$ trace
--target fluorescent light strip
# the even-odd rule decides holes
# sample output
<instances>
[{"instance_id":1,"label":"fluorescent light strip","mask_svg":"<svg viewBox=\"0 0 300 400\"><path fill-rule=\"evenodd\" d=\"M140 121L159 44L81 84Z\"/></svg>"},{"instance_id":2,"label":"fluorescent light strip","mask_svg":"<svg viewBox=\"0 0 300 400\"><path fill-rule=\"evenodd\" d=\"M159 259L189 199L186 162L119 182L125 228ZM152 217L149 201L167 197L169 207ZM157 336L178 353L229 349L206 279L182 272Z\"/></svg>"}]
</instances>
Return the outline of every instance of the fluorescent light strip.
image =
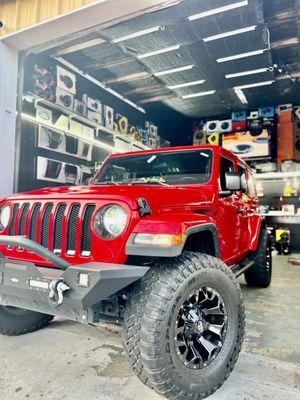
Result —
<instances>
[{"instance_id":1,"label":"fluorescent light strip","mask_svg":"<svg viewBox=\"0 0 300 400\"><path fill-rule=\"evenodd\" d=\"M196 97L204 96L213 94L217 91L215 90L210 90L212 91L200 92L191 94L182 96L182 99L186 99Z\"/></svg>"},{"instance_id":2,"label":"fluorescent light strip","mask_svg":"<svg viewBox=\"0 0 300 400\"><path fill-rule=\"evenodd\" d=\"M238 59L249 57L261 54L270 49L265 48L267 49L261 49L254 51L243 53L238 54L231 56L226 57L217 59L216 61L219 63L225 62Z\"/></svg>"},{"instance_id":3,"label":"fluorescent light strip","mask_svg":"<svg viewBox=\"0 0 300 400\"><path fill-rule=\"evenodd\" d=\"M172 46L150 52L138 55L137 56L138 59L142 59L150 57L161 54L169 52L176 50L178 50L180 47L180 45L174 45L176 46Z\"/></svg>"},{"instance_id":4,"label":"fluorescent light strip","mask_svg":"<svg viewBox=\"0 0 300 400\"><path fill-rule=\"evenodd\" d=\"M156 26L156 27L151 28L135 32L131 34L128 34L118 38L113 39L112 42L113 43L117 43L135 38L142 36L158 31L160 29L164 29L160 26Z\"/></svg>"},{"instance_id":5,"label":"fluorescent light strip","mask_svg":"<svg viewBox=\"0 0 300 400\"><path fill-rule=\"evenodd\" d=\"M204 80L199 80L195 81L189 82L173 85L167 86L168 88L172 90L173 89L181 88L186 87L202 84L206 81Z\"/></svg>"},{"instance_id":6,"label":"fluorescent light strip","mask_svg":"<svg viewBox=\"0 0 300 400\"><path fill-rule=\"evenodd\" d=\"M271 80L269 81L260 82L246 85L237 86L233 88L235 89L244 89L256 87L268 85L272 84L272 83L276 81L273 80Z\"/></svg>"},{"instance_id":7,"label":"fluorescent light strip","mask_svg":"<svg viewBox=\"0 0 300 400\"><path fill-rule=\"evenodd\" d=\"M223 33L210 36L203 38L203 41L206 42L212 41L240 34L252 31L256 29L257 25L252 25L254 26L251 26L235 30L229 31Z\"/></svg>"},{"instance_id":8,"label":"fluorescent light strip","mask_svg":"<svg viewBox=\"0 0 300 400\"><path fill-rule=\"evenodd\" d=\"M60 57L56 57L55 59L62 64L66 66L75 72L88 80L104 90L110 93L124 102L128 104L139 111L145 114L146 112L143 108L139 106L130 100L124 97L113 89L109 88L104 84L96 79L90 75L85 73L75 66L67 61Z\"/></svg>"},{"instance_id":9,"label":"fluorescent light strip","mask_svg":"<svg viewBox=\"0 0 300 400\"><path fill-rule=\"evenodd\" d=\"M221 13L244 6L248 5L248 0L244 0L239 2L230 4L222 7L220 7L213 9L200 13L192 15L187 18L190 22L191 21L202 18L210 16Z\"/></svg>"},{"instance_id":10,"label":"fluorescent light strip","mask_svg":"<svg viewBox=\"0 0 300 400\"><path fill-rule=\"evenodd\" d=\"M269 68L263 68L259 69L240 72L239 73L227 74L226 73L225 78L230 79L230 78L234 78L244 76L256 74L262 73L266 72L270 70Z\"/></svg>"},{"instance_id":11,"label":"fluorescent light strip","mask_svg":"<svg viewBox=\"0 0 300 400\"><path fill-rule=\"evenodd\" d=\"M193 65L189 65L181 67L166 70L157 72L152 75L156 76L161 76L171 74L188 70L190 70L195 66Z\"/></svg>"},{"instance_id":12,"label":"fluorescent light strip","mask_svg":"<svg viewBox=\"0 0 300 400\"><path fill-rule=\"evenodd\" d=\"M235 92L242 104L248 104L248 102L245 95L241 89L235 89Z\"/></svg>"}]
</instances>

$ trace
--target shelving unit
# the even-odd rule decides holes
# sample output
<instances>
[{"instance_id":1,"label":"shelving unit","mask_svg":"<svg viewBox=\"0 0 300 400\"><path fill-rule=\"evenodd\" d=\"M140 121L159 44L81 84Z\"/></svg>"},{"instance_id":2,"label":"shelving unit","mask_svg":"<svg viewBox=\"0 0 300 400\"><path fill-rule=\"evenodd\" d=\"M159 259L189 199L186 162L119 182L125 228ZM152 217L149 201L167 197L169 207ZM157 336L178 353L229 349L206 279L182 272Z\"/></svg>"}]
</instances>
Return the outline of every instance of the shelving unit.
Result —
<instances>
[{"instance_id":1,"label":"shelving unit","mask_svg":"<svg viewBox=\"0 0 300 400\"><path fill-rule=\"evenodd\" d=\"M95 129L96 130L96 134L98 137L98 132L104 132L110 134L113 138L115 142L116 137L126 142L131 146L134 146L142 150L151 149L147 146L141 142L131 139L131 138L116 132L115 131L104 126L96 123L83 116L78 114L73 111L69 110L29 92L23 96L23 100L29 103L34 103L35 107L38 105L43 105L52 109L52 110L56 110L72 119L73 119ZM75 137L89 142L96 146L105 148L110 151L123 152L122 150L119 150L115 147L110 146L96 139L92 141L84 139L83 137L72 132L68 130L63 130L59 129L52 124L48 124L43 122L43 124L63 133L66 133ZM40 124L41 122L34 117L30 115L22 113L21 117L32 122Z\"/></svg>"}]
</instances>

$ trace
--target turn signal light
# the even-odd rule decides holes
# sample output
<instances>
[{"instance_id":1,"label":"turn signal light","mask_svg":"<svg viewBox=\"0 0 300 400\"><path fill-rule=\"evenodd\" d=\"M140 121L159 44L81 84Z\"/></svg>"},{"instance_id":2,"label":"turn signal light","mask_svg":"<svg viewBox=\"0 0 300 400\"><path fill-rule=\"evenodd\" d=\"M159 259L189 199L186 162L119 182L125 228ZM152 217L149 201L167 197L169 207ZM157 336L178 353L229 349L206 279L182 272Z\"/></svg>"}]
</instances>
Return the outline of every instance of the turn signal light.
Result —
<instances>
[{"instance_id":1,"label":"turn signal light","mask_svg":"<svg viewBox=\"0 0 300 400\"><path fill-rule=\"evenodd\" d=\"M181 234L174 235L168 234L141 234L143 233L135 235L134 244L153 245L153 246L168 247L178 245L182 243L183 241L183 235Z\"/></svg>"}]
</instances>

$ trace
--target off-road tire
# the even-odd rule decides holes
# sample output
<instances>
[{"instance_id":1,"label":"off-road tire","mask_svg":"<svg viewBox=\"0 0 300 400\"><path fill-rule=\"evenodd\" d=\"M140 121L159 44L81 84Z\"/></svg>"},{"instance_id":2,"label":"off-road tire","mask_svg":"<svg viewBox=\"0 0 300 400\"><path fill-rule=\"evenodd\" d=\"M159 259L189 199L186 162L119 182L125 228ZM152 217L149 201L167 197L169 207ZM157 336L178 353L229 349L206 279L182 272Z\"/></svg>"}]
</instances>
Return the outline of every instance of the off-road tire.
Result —
<instances>
[{"instance_id":1,"label":"off-road tire","mask_svg":"<svg viewBox=\"0 0 300 400\"><path fill-rule=\"evenodd\" d=\"M227 378L232 370L240 352L244 333L245 317L242 296L239 284L231 270L220 260L211 256L189 252L185 252L176 258L161 260L151 267L147 274L133 287L130 298L125 307L124 320L123 344L134 372L142 382L146 384L160 394L170 399L185 400L189 399L200 400L214 393L223 383ZM181 363L175 350L175 343L173 329L176 316L182 300L187 293L203 285L210 287L222 294L227 312L227 330L222 348L215 358L206 366L196 371L190 370Z\"/></svg>"},{"instance_id":2,"label":"off-road tire","mask_svg":"<svg viewBox=\"0 0 300 400\"><path fill-rule=\"evenodd\" d=\"M272 276L272 253L271 242L269 232L265 229L263 229L260 234L260 236L257 250L253 256L255 263L245 273L245 279L248 285L256 287L266 288L270 285Z\"/></svg>"},{"instance_id":3,"label":"off-road tire","mask_svg":"<svg viewBox=\"0 0 300 400\"><path fill-rule=\"evenodd\" d=\"M53 316L27 310L22 310L18 308L12 307L0 306L0 333L4 335L11 336L15 336L33 332L47 326L49 322L53 319Z\"/></svg>"}]
</instances>

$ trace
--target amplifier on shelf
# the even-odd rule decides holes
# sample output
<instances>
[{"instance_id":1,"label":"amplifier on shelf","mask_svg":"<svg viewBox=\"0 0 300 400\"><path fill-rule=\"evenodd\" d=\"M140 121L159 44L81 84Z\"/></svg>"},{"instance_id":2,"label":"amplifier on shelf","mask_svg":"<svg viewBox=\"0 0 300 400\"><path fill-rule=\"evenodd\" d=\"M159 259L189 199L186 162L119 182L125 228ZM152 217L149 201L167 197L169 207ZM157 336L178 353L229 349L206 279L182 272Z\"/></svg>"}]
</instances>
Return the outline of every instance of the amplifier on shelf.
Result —
<instances>
[{"instance_id":1,"label":"amplifier on shelf","mask_svg":"<svg viewBox=\"0 0 300 400\"><path fill-rule=\"evenodd\" d=\"M158 130L157 126L152 123L153 122L147 121L146 120L145 127L148 132L149 137L156 138L157 138L158 134Z\"/></svg>"},{"instance_id":2,"label":"amplifier on shelf","mask_svg":"<svg viewBox=\"0 0 300 400\"><path fill-rule=\"evenodd\" d=\"M87 118L92 121L100 125L102 124L102 114L91 110L87 110Z\"/></svg>"}]
</instances>

